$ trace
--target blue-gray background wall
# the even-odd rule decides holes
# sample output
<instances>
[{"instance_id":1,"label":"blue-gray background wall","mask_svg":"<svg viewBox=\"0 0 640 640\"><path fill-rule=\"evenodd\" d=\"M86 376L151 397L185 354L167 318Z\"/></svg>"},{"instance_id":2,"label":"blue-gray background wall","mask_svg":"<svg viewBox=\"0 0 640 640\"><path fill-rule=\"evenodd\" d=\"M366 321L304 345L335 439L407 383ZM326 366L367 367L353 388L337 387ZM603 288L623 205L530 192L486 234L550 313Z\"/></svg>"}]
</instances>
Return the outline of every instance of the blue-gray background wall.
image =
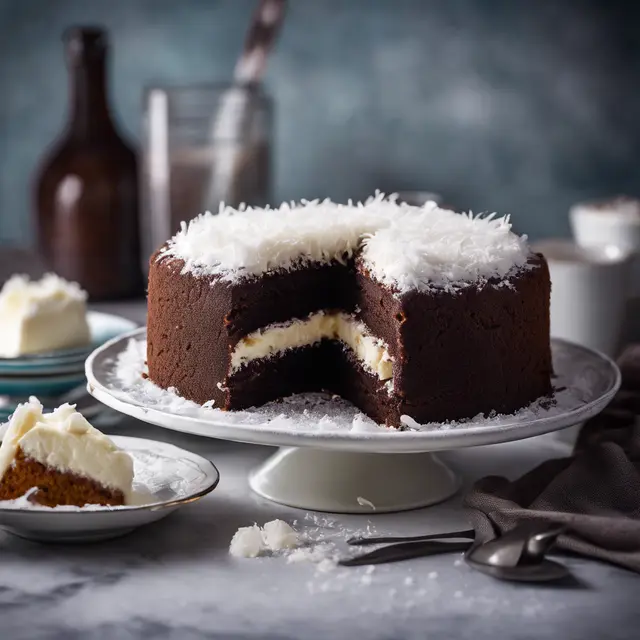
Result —
<instances>
[{"instance_id":1,"label":"blue-gray background wall","mask_svg":"<svg viewBox=\"0 0 640 640\"><path fill-rule=\"evenodd\" d=\"M267 84L277 101L275 164L275 200L324 196L340 199L363 197L374 190L425 189L439 191L459 207L512 213L518 229L536 237L568 234L567 207L578 199L640 190L640 10L633 7L640 3L594 0L292 0L280 43L269 64ZM61 31L71 23L101 23L111 31L113 43L112 101L125 131L139 139L142 87L151 83L205 82L228 79L254 4L251 0L0 0L0 241L30 244L30 185L33 169L48 142L60 131L65 118L67 83L60 39Z\"/></svg>"}]
</instances>

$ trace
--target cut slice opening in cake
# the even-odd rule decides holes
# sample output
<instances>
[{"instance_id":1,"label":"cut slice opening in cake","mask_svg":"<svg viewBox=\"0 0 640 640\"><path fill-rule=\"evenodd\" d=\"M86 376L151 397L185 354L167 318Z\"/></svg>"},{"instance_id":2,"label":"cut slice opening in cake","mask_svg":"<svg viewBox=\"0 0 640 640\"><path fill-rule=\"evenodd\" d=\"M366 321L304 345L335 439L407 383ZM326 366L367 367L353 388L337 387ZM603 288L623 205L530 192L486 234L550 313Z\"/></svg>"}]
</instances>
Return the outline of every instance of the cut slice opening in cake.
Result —
<instances>
[{"instance_id":1,"label":"cut slice opening in cake","mask_svg":"<svg viewBox=\"0 0 640 640\"><path fill-rule=\"evenodd\" d=\"M241 339L231 352L230 376L251 361L278 356L290 349L296 349L313 346L324 340L337 342L349 351L362 367L383 381L393 379L393 359L384 341L372 335L367 326L353 315L341 312L327 312L321 311L311 314L306 319L298 319L283 323L275 323L253 332Z\"/></svg>"},{"instance_id":2,"label":"cut slice opening in cake","mask_svg":"<svg viewBox=\"0 0 640 640\"><path fill-rule=\"evenodd\" d=\"M0 446L0 501L15 500L29 493L29 501L48 507L71 505L82 507L88 504L119 506L133 503L133 461L130 455L120 449L105 435L90 425L74 406L65 404L50 413L43 413L43 405L33 396L29 402L18 406L11 418Z\"/></svg>"}]
</instances>

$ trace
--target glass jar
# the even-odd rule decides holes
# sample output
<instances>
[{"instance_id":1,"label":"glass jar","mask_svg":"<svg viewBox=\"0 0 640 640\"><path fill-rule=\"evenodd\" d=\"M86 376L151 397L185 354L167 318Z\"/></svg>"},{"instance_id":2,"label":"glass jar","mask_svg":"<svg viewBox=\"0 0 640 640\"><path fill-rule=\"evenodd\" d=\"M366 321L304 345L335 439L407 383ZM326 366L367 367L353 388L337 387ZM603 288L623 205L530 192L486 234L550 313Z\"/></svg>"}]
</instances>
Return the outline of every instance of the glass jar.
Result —
<instances>
[{"instance_id":1,"label":"glass jar","mask_svg":"<svg viewBox=\"0 0 640 640\"><path fill-rule=\"evenodd\" d=\"M221 202L236 207L242 204L264 206L270 203L271 171L272 102L261 87L222 84L213 86L155 87L145 90L142 181L144 261L179 229L180 224L205 211L218 212Z\"/></svg>"}]
</instances>

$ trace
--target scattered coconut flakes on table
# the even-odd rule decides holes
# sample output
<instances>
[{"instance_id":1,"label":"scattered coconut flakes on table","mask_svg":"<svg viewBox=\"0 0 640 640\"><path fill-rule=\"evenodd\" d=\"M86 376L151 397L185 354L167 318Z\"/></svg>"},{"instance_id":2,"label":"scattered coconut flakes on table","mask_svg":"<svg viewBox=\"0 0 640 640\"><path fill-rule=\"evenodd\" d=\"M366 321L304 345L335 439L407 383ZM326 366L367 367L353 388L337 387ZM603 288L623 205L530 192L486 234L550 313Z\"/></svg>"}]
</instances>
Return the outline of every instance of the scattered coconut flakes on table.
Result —
<instances>
[{"instance_id":1,"label":"scattered coconut flakes on table","mask_svg":"<svg viewBox=\"0 0 640 640\"><path fill-rule=\"evenodd\" d=\"M389 566L340 567L337 561L349 553L345 543L351 536L380 535L375 526L368 522L365 527L346 526L330 517L307 512L295 531L299 543L298 547L272 550L264 544L259 555L270 558L273 562L285 562L293 570L295 566L311 566L314 572L312 579L306 582L307 591L313 595L344 592L377 586L388 587L390 601L397 595L403 595L403 606L409 609L419 605L422 599L440 590L441 586L435 579L439 574L435 571L417 576L399 576L391 571ZM282 527L283 521L274 520L262 526L244 527L239 530L250 529L260 532L263 543L265 529ZM412 572L409 565L407 571Z\"/></svg>"},{"instance_id":2,"label":"scattered coconut flakes on table","mask_svg":"<svg viewBox=\"0 0 640 640\"><path fill-rule=\"evenodd\" d=\"M375 511L376 509L375 505L369 500L358 495L357 500L357 501L360 506L365 506Z\"/></svg>"},{"instance_id":3,"label":"scattered coconut flakes on table","mask_svg":"<svg viewBox=\"0 0 640 640\"><path fill-rule=\"evenodd\" d=\"M291 553L287 554L287 562L295 564L300 563L311 563L316 564L319 571L325 572L330 570L337 566L336 549L334 545L321 543L314 546L303 547L295 549Z\"/></svg>"},{"instance_id":4,"label":"scattered coconut flakes on table","mask_svg":"<svg viewBox=\"0 0 640 640\"><path fill-rule=\"evenodd\" d=\"M239 528L232 538L228 552L235 557L254 558L272 552L286 558L287 564L310 563L317 565L317 571L326 572L336 567L340 553L338 544L355 535L371 535L377 533L376 529L369 523L363 528L356 529L344 526L328 517L307 513L304 519L308 524L303 530L297 530L287 523L277 519L266 523L261 527L257 524ZM373 573L373 566L367 569L368 574Z\"/></svg>"}]
</instances>

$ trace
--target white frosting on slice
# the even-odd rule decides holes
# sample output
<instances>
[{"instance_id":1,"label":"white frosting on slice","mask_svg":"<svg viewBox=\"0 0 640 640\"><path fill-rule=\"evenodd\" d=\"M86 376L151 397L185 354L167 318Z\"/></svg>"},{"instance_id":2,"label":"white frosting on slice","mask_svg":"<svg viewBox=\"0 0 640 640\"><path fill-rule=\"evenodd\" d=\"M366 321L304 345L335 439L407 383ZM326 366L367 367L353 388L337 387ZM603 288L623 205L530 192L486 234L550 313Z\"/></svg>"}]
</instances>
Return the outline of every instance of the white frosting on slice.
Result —
<instances>
[{"instance_id":1,"label":"white frosting on slice","mask_svg":"<svg viewBox=\"0 0 640 640\"><path fill-rule=\"evenodd\" d=\"M238 343L232 352L230 373L236 371L251 361L262 358L267 358L290 349L313 345L324 339L339 340L352 351L355 357L364 367L382 380L390 380L393 375L393 366L392 359L384 342L370 334L366 326L352 316L344 313L334 313L316 312L305 319L269 325L246 336Z\"/></svg>"},{"instance_id":2,"label":"white frosting on slice","mask_svg":"<svg viewBox=\"0 0 640 640\"><path fill-rule=\"evenodd\" d=\"M26 276L15 275L6 282L0 293L0 357L11 357L85 345L91 342L90 332L86 317L86 294L77 284L66 281L53 274L48 274L38 281L30 281Z\"/></svg>"},{"instance_id":3,"label":"white frosting on slice","mask_svg":"<svg viewBox=\"0 0 640 640\"><path fill-rule=\"evenodd\" d=\"M302 263L324 263L349 257L365 242L366 263L379 280L393 285L401 291L445 286L455 283L468 284L506 275L514 267L525 265L529 254L526 238L512 234L509 218L475 217L441 209L432 201L423 207L411 207L379 194L362 204L339 205L328 200L283 205L278 209L250 208L238 211L222 206L218 215L206 213L185 224L162 252L161 256L171 256L185 261L183 271L199 275L216 275L229 282L279 269L291 269Z\"/></svg>"},{"instance_id":4,"label":"white frosting on slice","mask_svg":"<svg viewBox=\"0 0 640 640\"><path fill-rule=\"evenodd\" d=\"M82 415L72 405L64 404L51 413L43 414L43 407L37 399L32 397L29 402L18 406L11 418L0 448L0 483L6 471L14 462L18 450L22 451L25 456L61 472L68 472L90 479L107 488L124 492L126 505L132 502L133 460L129 454L121 450L106 436L90 425Z\"/></svg>"}]
</instances>

